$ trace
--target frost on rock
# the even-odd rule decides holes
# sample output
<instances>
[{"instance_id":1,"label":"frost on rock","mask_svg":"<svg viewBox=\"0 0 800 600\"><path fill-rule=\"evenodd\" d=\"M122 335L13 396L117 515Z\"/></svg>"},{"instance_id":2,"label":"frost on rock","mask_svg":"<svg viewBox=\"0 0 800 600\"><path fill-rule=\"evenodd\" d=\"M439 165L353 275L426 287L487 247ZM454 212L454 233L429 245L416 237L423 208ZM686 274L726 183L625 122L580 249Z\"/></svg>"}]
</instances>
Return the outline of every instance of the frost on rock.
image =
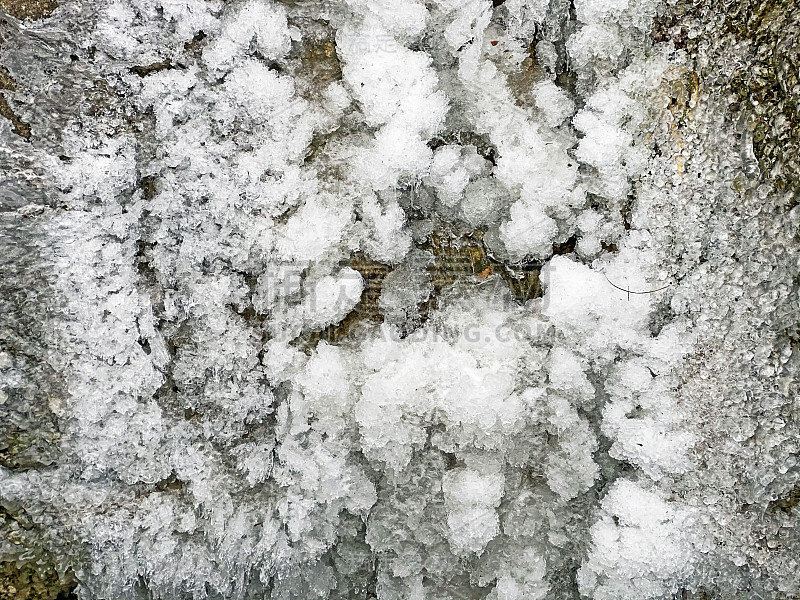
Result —
<instances>
[{"instance_id":1,"label":"frost on rock","mask_svg":"<svg viewBox=\"0 0 800 600\"><path fill-rule=\"evenodd\" d=\"M573 115L575 108L575 103L566 91L559 88L556 84L549 80L544 80L536 85L532 91L536 107L543 113L545 123L550 127L556 127L562 124L564 120Z\"/></svg>"},{"instance_id":2,"label":"frost on rock","mask_svg":"<svg viewBox=\"0 0 800 600\"><path fill-rule=\"evenodd\" d=\"M0 419L0 597L29 597L19 582L55 581L52 597L154 599L619 600L705 598L785 600L800 595L798 507L798 198L793 138L773 141L790 129L796 77L763 57L789 55L794 45L764 46L800 31L798 10L733 2L723 11L697 3L648 0L415 0L239 1L173 0L63 0L50 18L34 22L4 16L0 61ZM753 12L742 37L730 28Z\"/></svg>"},{"instance_id":3,"label":"frost on rock","mask_svg":"<svg viewBox=\"0 0 800 600\"><path fill-rule=\"evenodd\" d=\"M693 511L675 508L661 498L657 492L649 491L626 479L620 479L608 492L601 504L601 518L591 527L592 543L588 559L578 572L578 582L582 593L597 598L612 599L667 597L674 595L691 569L696 551L692 543Z\"/></svg>"},{"instance_id":4,"label":"frost on rock","mask_svg":"<svg viewBox=\"0 0 800 600\"><path fill-rule=\"evenodd\" d=\"M488 542L495 538L499 532L499 520L495 508L499 505L503 495L503 479L501 474L487 469L488 473L468 468L457 468L447 472L442 481L442 487L448 512L449 541L457 551L482 552Z\"/></svg>"}]
</instances>

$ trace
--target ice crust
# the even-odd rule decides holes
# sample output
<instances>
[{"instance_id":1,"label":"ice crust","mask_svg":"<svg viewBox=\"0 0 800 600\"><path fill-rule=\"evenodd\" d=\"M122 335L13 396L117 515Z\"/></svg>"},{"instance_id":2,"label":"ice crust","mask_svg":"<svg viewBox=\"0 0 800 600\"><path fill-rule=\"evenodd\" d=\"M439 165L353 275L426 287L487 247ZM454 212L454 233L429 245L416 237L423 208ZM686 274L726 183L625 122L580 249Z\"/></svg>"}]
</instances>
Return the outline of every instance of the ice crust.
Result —
<instances>
[{"instance_id":1,"label":"ice crust","mask_svg":"<svg viewBox=\"0 0 800 600\"><path fill-rule=\"evenodd\" d=\"M711 99L692 91L691 116L676 117L673 91L692 79L685 53L649 39L660 2L644 0L530 0L484 1L346 0L310 1L104 0L89 8L66 0L53 18L20 35L60 36L58 20L74 25L69 37L77 54L94 48L79 77L104 81L108 96L71 113L51 151L33 145L22 154L3 120L2 157L25 154L52 202L36 214L37 246L54 299L46 306L44 359L63 381L64 393L48 400L59 425L61 456L45 468L0 468L0 505L39 526L63 573L74 572L79 599L303 599L558 599L637 600L692 597L785 598L798 593L796 515L766 511L797 488L797 346L778 335L797 322L796 208L771 215L760 208L780 196L767 182L747 180L740 130ZM0 404L25 411L14 391L25 387L13 355L0 354ZM447 257L477 241L487 268L441 267ZM511 292L534 271L539 294L521 300ZM1 530L0 560L24 560Z\"/></svg>"}]
</instances>

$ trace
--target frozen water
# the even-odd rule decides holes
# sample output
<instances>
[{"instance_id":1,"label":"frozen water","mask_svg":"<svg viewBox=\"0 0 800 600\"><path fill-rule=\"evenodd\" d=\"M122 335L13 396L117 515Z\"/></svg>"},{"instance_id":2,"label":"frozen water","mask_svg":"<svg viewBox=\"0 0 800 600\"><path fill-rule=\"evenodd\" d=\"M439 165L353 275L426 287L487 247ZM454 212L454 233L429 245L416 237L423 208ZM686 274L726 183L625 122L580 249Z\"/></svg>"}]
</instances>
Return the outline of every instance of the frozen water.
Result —
<instances>
[{"instance_id":1,"label":"frozen water","mask_svg":"<svg viewBox=\"0 0 800 600\"><path fill-rule=\"evenodd\" d=\"M798 11L765 3L749 26L772 28L744 44L731 30L745 3L713 9L652 0L434 0L218 1L64 0L49 19L23 22L3 13L0 82L0 269L0 558L4 574L33 569L82 599L524 599L791 598L800 594L797 522L798 272L795 156L770 146L795 106L770 104L794 94L789 71L762 58L791 53L791 44L756 54L749 45L790 35ZM737 87L745 76L778 81L767 99ZM7 580L0 578L0 596L15 596Z\"/></svg>"}]
</instances>

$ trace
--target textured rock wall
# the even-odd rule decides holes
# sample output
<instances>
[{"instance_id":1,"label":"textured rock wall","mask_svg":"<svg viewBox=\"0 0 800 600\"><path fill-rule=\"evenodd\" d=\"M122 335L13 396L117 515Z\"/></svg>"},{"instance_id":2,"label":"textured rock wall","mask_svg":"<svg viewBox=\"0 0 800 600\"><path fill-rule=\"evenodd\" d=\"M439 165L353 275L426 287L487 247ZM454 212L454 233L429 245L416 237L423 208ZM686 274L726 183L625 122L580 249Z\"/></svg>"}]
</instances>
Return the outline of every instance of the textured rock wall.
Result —
<instances>
[{"instance_id":1,"label":"textured rock wall","mask_svg":"<svg viewBox=\"0 0 800 600\"><path fill-rule=\"evenodd\" d=\"M0 169L0 596L12 598L579 598L791 598L800 595L797 564L798 325L797 6L787 2L522 1L160 2L122 1L90 3L0 2Z\"/></svg>"}]
</instances>

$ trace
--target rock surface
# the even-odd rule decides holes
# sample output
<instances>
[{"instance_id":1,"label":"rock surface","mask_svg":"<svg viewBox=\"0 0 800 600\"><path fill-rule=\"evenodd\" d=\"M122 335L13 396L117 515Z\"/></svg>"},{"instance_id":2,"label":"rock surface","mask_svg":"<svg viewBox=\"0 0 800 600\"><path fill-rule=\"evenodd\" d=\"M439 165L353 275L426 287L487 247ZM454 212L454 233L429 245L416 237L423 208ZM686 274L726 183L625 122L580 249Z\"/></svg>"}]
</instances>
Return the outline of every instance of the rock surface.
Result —
<instances>
[{"instance_id":1,"label":"rock surface","mask_svg":"<svg viewBox=\"0 0 800 600\"><path fill-rule=\"evenodd\" d=\"M482 0L170 1L24 2L0 1L0 472L0 598L243 598L518 599L791 598L800 596L797 465L800 346L798 159L798 9L792 1Z\"/></svg>"}]
</instances>

